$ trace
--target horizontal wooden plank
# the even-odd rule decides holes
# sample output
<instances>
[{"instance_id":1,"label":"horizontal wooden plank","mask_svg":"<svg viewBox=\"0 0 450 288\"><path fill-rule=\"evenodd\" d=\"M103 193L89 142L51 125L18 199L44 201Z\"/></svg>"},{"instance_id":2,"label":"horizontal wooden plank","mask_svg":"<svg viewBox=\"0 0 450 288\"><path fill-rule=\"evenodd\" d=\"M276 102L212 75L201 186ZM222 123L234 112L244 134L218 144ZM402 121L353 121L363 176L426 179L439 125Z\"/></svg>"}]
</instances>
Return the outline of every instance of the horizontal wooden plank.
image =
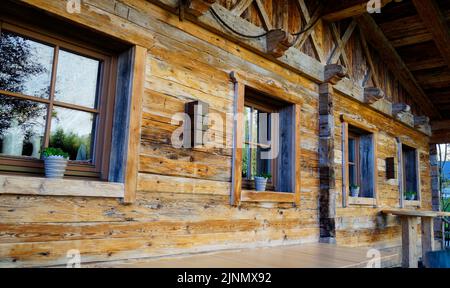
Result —
<instances>
[{"instance_id":1,"label":"horizontal wooden plank","mask_svg":"<svg viewBox=\"0 0 450 288\"><path fill-rule=\"evenodd\" d=\"M441 217L445 216L446 217L450 217L450 212L430 211L417 210L405 209L384 209L380 211L385 214L391 214L395 215L402 216L431 217Z\"/></svg>"},{"instance_id":2,"label":"horizontal wooden plank","mask_svg":"<svg viewBox=\"0 0 450 288\"><path fill-rule=\"evenodd\" d=\"M36 177L17 176L7 175L0 175L0 194L36 195L55 196L72 196L95 197L102 197L119 198L124 197L124 185L121 183L116 183L95 181L72 179L52 179Z\"/></svg>"},{"instance_id":3,"label":"horizontal wooden plank","mask_svg":"<svg viewBox=\"0 0 450 288\"><path fill-rule=\"evenodd\" d=\"M348 204L353 205L358 205L375 206L376 204L376 199L374 198L353 197L352 197L348 197Z\"/></svg>"},{"instance_id":4,"label":"horizontal wooden plank","mask_svg":"<svg viewBox=\"0 0 450 288\"><path fill-rule=\"evenodd\" d=\"M295 200L295 194L293 193L277 192L259 192L247 190L242 190L241 193L241 201L254 202L287 202L285 203L292 202L292 204Z\"/></svg>"}]
</instances>

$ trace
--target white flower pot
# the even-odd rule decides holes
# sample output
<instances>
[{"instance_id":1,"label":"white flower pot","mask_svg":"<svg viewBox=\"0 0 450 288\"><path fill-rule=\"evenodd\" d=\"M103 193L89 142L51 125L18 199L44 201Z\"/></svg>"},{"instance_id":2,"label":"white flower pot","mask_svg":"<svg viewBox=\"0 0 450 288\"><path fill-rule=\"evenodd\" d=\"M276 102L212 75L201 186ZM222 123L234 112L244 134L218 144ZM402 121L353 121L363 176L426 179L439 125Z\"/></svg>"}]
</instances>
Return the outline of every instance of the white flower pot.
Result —
<instances>
[{"instance_id":1,"label":"white flower pot","mask_svg":"<svg viewBox=\"0 0 450 288\"><path fill-rule=\"evenodd\" d=\"M356 188L352 188L350 189L351 195L351 197L359 197L360 189L360 187Z\"/></svg>"},{"instance_id":2,"label":"white flower pot","mask_svg":"<svg viewBox=\"0 0 450 288\"><path fill-rule=\"evenodd\" d=\"M47 178L51 178L58 179L63 178L64 174L65 173L68 161L67 158L65 158L61 156L47 156L49 157L44 157L45 175Z\"/></svg>"},{"instance_id":3,"label":"white flower pot","mask_svg":"<svg viewBox=\"0 0 450 288\"><path fill-rule=\"evenodd\" d=\"M415 195L407 195L406 198L406 200L413 201L415 199Z\"/></svg>"},{"instance_id":4,"label":"white flower pot","mask_svg":"<svg viewBox=\"0 0 450 288\"><path fill-rule=\"evenodd\" d=\"M268 178L260 177L255 177L255 187L256 191L266 191L267 179Z\"/></svg>"}]
</instances>

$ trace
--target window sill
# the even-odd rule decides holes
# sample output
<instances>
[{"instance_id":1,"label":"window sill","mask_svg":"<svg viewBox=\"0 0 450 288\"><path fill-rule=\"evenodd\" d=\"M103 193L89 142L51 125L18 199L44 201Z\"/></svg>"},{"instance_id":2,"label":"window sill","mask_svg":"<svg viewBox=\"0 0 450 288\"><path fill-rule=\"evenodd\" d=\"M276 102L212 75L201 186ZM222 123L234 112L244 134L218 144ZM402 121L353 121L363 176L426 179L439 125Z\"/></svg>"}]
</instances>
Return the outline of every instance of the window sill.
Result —
<instances>
[{"instance_id":1,"label":"window sill","mask_svg":"<svg viewBox=\"0 0 450 288\"><path fill-rule=\"evenodd\" d=\"M376 199L374 198L357 197L353 197L349 196L348 199L348 203L351 205L371 206L376 206Z\"/></svg>"},{"instance_id":2,"label":"window sill","mask_svg":"<svg viewBox=\"0 0 450 288\"><path fill-rule=\"evenodd\" d=\"M295 203L295 193L277 192L259 192L252 190L242 190L241 195L241 201L248 202L265 202L286 203Z\"/></svg>"},{"instance_id":3,"label":"window sill","mask_svg":"<svg viewBox=\"0 0 450 288\"><path fill-rule=\"evenodd\" d=\"M404 206L407 207L420 207L420 201L416 200L404 200Z\"/></svg>"},{"instance_id":4,"label":"window sill","mask_svg":"<svg viewBox=\"0 0 450 288\"><path fill-rule=\"evenodd\" d=\"M122 198L124 197L124 185L121 183L116 183L86 180L62 179L52 179L37 177L18 176L4 175L0 175L0 195L5 194L28 195L59 196L70 196L93 197Z\"/></svg>"}]
</instances>

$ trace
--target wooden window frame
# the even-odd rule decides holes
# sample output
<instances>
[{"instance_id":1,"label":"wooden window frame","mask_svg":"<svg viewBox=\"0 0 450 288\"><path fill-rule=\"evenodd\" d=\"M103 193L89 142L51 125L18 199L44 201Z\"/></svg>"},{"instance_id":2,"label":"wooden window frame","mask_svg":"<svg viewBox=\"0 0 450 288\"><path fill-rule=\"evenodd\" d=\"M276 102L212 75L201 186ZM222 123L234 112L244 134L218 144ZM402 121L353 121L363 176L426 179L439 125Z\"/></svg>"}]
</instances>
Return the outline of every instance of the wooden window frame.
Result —
<instances>
[{"instance_id":1,"label":"wooden window frame","mask_svg":"<svg viewBox=\"0 0 450 288\"><path fill-rule=\"evenodd\" d=\"M301 175L300 172L300 155L301 151L300 144L300 124L301 102L297 95L290 94L269 84L262 84L250 78L232 71L230 77L234 85L234 116L233 139L232 174L231 197L230 201L232 205L238 206L243 202L260 202L283 203L291 203L297 206L300 205ZM295 110L293 130L294 140L293 138L292 156L295 159L292 171L293 183L292 192L258 192L251 190L242 189L242 156L243 148L238 148L244 141L244 121L243 117L245 104L245 97L246 87L260 92L266 95L270 95L275 99L279 99L292 105Z\"/></svg>"},{"instance_id":2,"label":"wooden window frame","mask_svg":"<svg viewBox=\"0 0 450 288\"><path fill-rule=\"evenodd\" d=\"M74 173L72 179L49 179L42 177L33 177L28 174L14 172L2 171L0 165L0 194L58 196L90 197L121 198L124 204L135 202L138 177L139 150L141 134L141 126L142 106L144 94L147 48L137 45L133 46L120 44L126 50L119 56L111 54L106 55L110 60L111 70L104 74L104 79L109 81L107 96L113 98L108 101L108 109L111 109L107 117L111 124L108 129L109 137L105 137L103 143L111 143L111 151L106 154L101 164L101 169L106 172L102 178L97 172L94 178L87 177ZM64 47L69 51L75 51L70 47L76 47L84 55L91 55L83 52L83 48L71 39L43 30L39 30L33 25L28 25L11 18L1 16L0 20L1 28L5 25L11 25L18 28L19 33L10 29L4 29L34 39L33 35L40 35L38 42L53 43L44 40L48 38L64 42ZM105 56L105 52L89 45L82 44L91 52ZM119 140L113 141L114 133L122 135ZM122 77L123 85L114 85ZM43 163L33 162L38 168L42 167ZM118 69L120 62L124 70L119 73ZM27 33L20 33L20 31L31 32L31 36ZM115 99L119 94L121 101ZM103 144L96 147L102 149ZM104 107L102 103L97 107Z\"/></svg>"},{"instance_id":3,"label":"wooden window frame","mask_svg":"<svg viewBox=\"0 0 450 288\"><path fill-rule=\"evenodd\" d=\"M421 208L422 204L421 205L422 199L421 186L420 163L420 154L418 146L411 142L402 140L398 136L397 141L398 167L397 171L398 176L399 198L399 204L400 208L410 207L414 207ZM416 167L416 172L417 200L407 200L404 198L405 186L405 179L403 153L403 145L407 146L415 151Z\"/></svg>"},{"instance_id":4,"label":"wooden window frame","mask_svg":"<svg viewBox=\"0 0 450 288\"><path fill-rule=\"evenodd\" d=\"M94 140L93 163L82 163L74 161L69 161L66 173L66 176L96 178L102 180L108 180L108 173L112 118L115 92L114 94L115 85L114 77L116 62L114 56L94 48L69 39L64 39L59 36L21 24L8 21L0 22L0 33L4 30L14 33L37 42L52 46L54 49L53 65L51 75L50 90L50 94L47 99L8 91L0 90L0 94L5 96L23 100L27 100L47 105L46 123L42 148L49 146L50 135L51 115L53 107L59 107L84 112L96 114L97 119L95 125L93 138ZM99 91L97 102L95 108L90 108L55 100L56 68L58 61L58 54L60 49L69 51L73 53L98 60L100 63L100 77L98 81ZM16 173L43 173L43 160L18 156L11 156L5 155L0 157L0 169L3 172Z\"/></svg>"},{"instance_id":5,"label":"wooden window frame","mask_svg":"<svg viewBox=\"0 0 450 288\"><path fill-rule=\"evenodd\" d=\"M341 134L342 144L341 148L342 150L342 205L344 208L350 205L357 205L378 207L379 200L378 185L377 145L378 133L378 129L368 125L358 120L352 118L345 115L341 115L340 118L342 126L342 136ZM374 194L372 198L362 197L351 197L349 194L349 164L348 145L349 129L349 125L362 130L373 135L372 136L373 158L373 188Z\"/></svg>"}]
</instances>

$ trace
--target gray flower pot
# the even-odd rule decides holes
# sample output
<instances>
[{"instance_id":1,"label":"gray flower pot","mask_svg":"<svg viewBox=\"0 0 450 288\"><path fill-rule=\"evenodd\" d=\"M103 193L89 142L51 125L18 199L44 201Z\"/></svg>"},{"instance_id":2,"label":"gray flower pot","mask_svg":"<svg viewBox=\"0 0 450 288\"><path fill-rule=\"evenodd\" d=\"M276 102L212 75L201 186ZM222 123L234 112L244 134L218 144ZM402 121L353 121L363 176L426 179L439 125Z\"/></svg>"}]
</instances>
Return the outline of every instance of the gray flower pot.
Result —
<instances>
[{"instance_id":1,"label":"gray flower pot","mask_svg":"<svg viewBox=\"0 0 450 288\"><path fill-rule=\"evenodd\" d=\"M351 196L352 197L359 197L360 189L360 187L356 187L358 188L350 188Z\"/></svg>"},{"instance_id":2,"label":"gray flower pot","mask_svg":"<svg viewBox=\"0 0 450 288\"><path fill-rule=\"evenodd\" d=\"M255 177L255 187L256 191L266 191L267 179L268 178L260 177Z\"/></svg>"},{"instance_id":3,"label":"gray flower pot","mask_svg":"<svg viewBox=\"0 0 450 288\"><path fill-rule=\"evenodd\" d=\"M68 161L67 159L61 156L49 156L44 158L45 175L47 178L51 178L58 179L63 178L64 174L65 173Z\"/></svg>"}]
</instances>

